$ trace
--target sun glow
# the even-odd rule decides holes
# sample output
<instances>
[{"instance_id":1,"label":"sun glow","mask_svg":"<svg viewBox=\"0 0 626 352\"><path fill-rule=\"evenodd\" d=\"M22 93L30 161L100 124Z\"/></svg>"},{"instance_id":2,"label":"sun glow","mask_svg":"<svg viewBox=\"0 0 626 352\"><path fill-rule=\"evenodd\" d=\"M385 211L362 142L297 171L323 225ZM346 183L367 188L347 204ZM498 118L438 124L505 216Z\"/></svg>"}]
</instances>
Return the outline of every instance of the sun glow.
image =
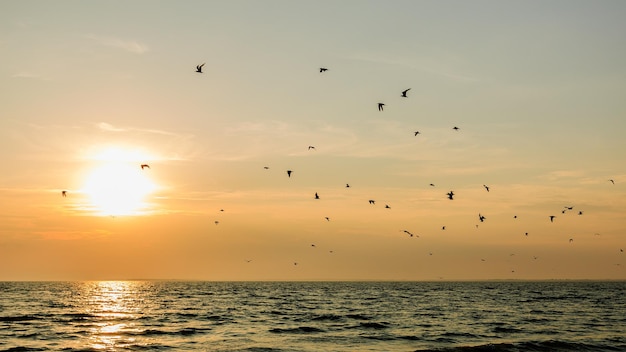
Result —
<instances>
[{"instance_id":1,"label":"sun glow","mask_svg":"<svg viewBox=\"0 0 626 352\"><path fill-rule=\"evenodd\" d=\"M137 156L130 153L123 153L117 150L108 150L97 155L95 159L102 163L87 176L83 192L90 197L94 213L105 216L112 215L140 215L146 213L148 206L146 197L157 189L156 184L151 180L149 167L144 168L141 166L142 162L136 161Z\"/></svg>"}]
</instances>

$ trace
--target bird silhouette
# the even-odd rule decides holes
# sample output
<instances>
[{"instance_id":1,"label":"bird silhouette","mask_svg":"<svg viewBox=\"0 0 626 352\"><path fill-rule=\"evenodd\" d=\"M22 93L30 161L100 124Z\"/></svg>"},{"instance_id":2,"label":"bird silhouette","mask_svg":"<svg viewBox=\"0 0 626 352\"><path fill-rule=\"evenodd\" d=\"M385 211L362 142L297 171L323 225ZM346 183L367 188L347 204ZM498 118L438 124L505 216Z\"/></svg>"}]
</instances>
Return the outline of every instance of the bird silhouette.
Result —
<instances>
[{"instance_id":1,"label":"bird silhouette","mask_svg":"<svg viewBox=\"0 0 626 352\"><path fill-rule=\"evenodd\" d=\"M62 191L61 192L62 196L65 197L67 196L67 192L68 191L64 190Z\"/></svg>"},{"instance_id":2,"label":"bird silhouette","mask_svg":"<svg viewBox=\"0 0 626 352\"><path fill-rule=\"evenodd\" d=\"M288 176L289 177L290 177L292 172L292 170L288 170L286 171Z\"/></svg>"},{"instance_id":3,"label":"bird silhouette","mask_svg":"<svg viewBox=\"0 0 626 352\"><path fill-rule=\"evenodd\" d=\"M435 184L431 183L429 184L431 187L435 187Z\"/></svg>"},{"instance_id":4,"label":"bird silhouette","mask_svg":"<svg viewBox=\"0 0 626 352\"><path fill-rule=\"evenodd\" d=\"M483 185L487 192L489 192L490 191L489 186L485 185Z\"/></svg>"},{"instance_id":5,"label":"bird silhouette","mask_svg":"<svg viewBox=\"0 0 626 352\"><path fill-rule=\"evenodd\" d=\"M484 221L486 218L482 215L479 213L479 216L478 214L480 222L484 222Z\"/></svg>"},{"instance_id":6,"label":"bird silhouette","mask_svg":"<svg viewBox=\"0 0 626 352\"><path fill-rule=\"evenodd\" d=\"M583 215L583 211L579 211L578 214L579 215Z\"/></svg>"},{"instance_id":7,"label":"bird silhouette","mask_svg":"<svg viewBox=\"0 0 626 352\"><path fill-rule=\"evenodd\" d=\"M407 96L407 92L412 88L409 88L403 91L402 92L401 96L406 98Z\"/></svg>"},{"instance_id":8,"label":"bird silhouette","mask_svg":"<svg viewBox=\"0 0 626 352\"><path fill-rule=\"evenodd\" d=\"M455 126L454 128L453 126L453 129L458 131L459 130L461 129Z\"/></svg>"},{"instance_id":9,"label":"bird silhouette","mask_svg":"<svg viewBox=\"0 0 626 352\"><path fill-rule=\"evenodd\" d=\"M403 232L407 234L411 237L420 237L418 236L417 236L407 230L403 230Z\"/></svg>"},{"instance_id":10,"label":"bird silhouette","mask_svg":"<svg viewBox=\"0 0 626 352\"><path fill-rule=\"evenodd\" d=\"M421 133L419 131L415 131L414 134L414 136L416 136Z\"/></svg>"},{"instance_id":11,"label":"bird silhouette","mask_svg":"<svg viewBox=\"0 0 626 352\"><path fill-rule=\"evenodd\" d=\"M326 220L329 221L330 221L330 218L329 217L325 217Z\"/></svg>"},{"instance_id":12,"label":"bird silhouette","mask_svg":"<svg viewBox=\"0 0 626 352\"><path fill-rule=\"evenodd\" d=\"M203 73L202 71L202 67L206 64L204 63L200 65L197 65L196 68L196 72L199 73Z\"/></svg>"},{"instance_id":13,"label":"bird silhouette","mask_svg":"<svg viewBox=\"0 0 626 352\"><path fill-rule=\"evenodd\" d=\"M440 229L445 230L446 228L446 226L442 226L442 228Z\"/></svg>"},{"instance_id":14,"label":"bird silhouette","mask_svg":"<svg viewBox=\"0 0 626 352\"><path fill-rule=\"evenodd\" d=\"M350 186L347 182L345 187L347 188L350 188Z\"/></svg>"},{"instance_id":15,"label":"bird silhouette","mask_svg":"<svg viewBox=\"0 0 626 352\"><path fill-rule=\"evenodd\" d=\"M609 179L609 181L613 184L615 184L615 181L613 179Z\"/></svg>"},{"instance_id":16,"label":"bird silhouette","mask_svg":"<svg viewBox=\"0 0 626 352\"><path fill-rule=\"evenodd\" d=\"M375 204L375 200L369 200L369 204Z\"/></svg>"},{"instance_id":17,"label":"bird silhouette","mask_svg":"<svg viewBox=\"0 0 626 352\"><path fill-rule=\"evenodd\" d=\"M267 169L265 170L269 169L269 166L264 166L264 169Z\"/></svg>"},{"instance_id":18,"label":"bird silhouette","mask_svg":"<svg viewBox=\"0 0 626 352\"><path fill-rule=\"evenodd\" d=\"M569 243L573 243L574 239L572 238L570 238L569 241Z\"/></svg>"},{"instance_id":19,"label":"bird silhouette","mask_svg":"<svg viewBox=\"0 0 626 352\"><path fill-rule=\"evenodd\" d=\"M320 199L318 194L316 191L315 195L315 199Z\"/></svg>"},{"instance_id":20,"label":"bird silhouette","mask_svg":"<svg viewBox=\"0 0 626 352\"><path fill-rule=\"evenodd\" d=\"M454 193L455 192L451 191L447 193L448 199L453 200L454 194Z\"/></svg>"},{"instance_id":21,"label":"bird silhouette","mask_svg":"<svg viewBox=\"0 0 626 352\"><path fill-rule=\"evenodd\" d=\"M550 216L548 217L550 217L550 221L553 222L553 221L556 216L552 215Z\"/></svg>"},{"instance_id":22,"label":"bird silhouette","mask_svg":"<svg viewBox=\"0 0 626 352\"><path fill-rule=\"evenodd\" d=\"M141 164L141 169L148 168L149 168L151 167L147 164Z\"/></svg>"},{"instance_id":23,"label":"bird silhouette","mask_svg":"<svg viewBox=\"0 0 626 352\"><path fill-rule=\"evenodd\" d=\"M383 111L383 108L385 104L383 103L378 103L378 109L379 111Z\"/></svg>"},{"instance_id":24,"label":"bird silhouette","mask_svg":"<svg viewBox=\"0 0 626 352\"><path fill-rule=\"evenodd\" d=\"M390 209L391 207L390 206L386 204L385 207L386 209Z\"/></svg>"},{"instance_id":25,"label":"bird silhouette","mask_svg":"<svg viewBox=\"0 0 626 352\"><path fill-rule=\"evenodd\" d=\"M308 146L308 150L312 150L311 149L315 150L316 148L313 146Z\"/></svg>"},{"instance_id":26,"label":"bird silhouette","mask_svg":"<svg viewBox=\"0 0 626 352\"><path fill-rule=\"evenodd\" d=\"M320 73L324 72L328 70L327 68L321 67L320 69Z\"/></svg>"}]
</instances>

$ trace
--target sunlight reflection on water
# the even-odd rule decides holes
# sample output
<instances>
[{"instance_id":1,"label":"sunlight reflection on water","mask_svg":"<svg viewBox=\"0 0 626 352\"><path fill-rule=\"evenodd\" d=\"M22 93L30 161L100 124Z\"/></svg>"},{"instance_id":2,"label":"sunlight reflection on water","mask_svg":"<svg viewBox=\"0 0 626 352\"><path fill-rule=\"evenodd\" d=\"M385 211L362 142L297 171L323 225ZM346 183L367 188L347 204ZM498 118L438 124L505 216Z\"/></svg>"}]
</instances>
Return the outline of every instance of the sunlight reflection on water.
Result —
<instances>
[{"instance_id":1,"label":"sunlight reflection on water","mask_svg":"<svg viewBox=\"0 0 626 352\"><path fill-rule=\"evenodd\" d=\"M133 319L138 312L136 289L136 284L132 282L122 281L103 281L99 282L95 282L85 288L90 307L92 307L88 313L97 317L103 322L98 324L90 329L90 347L97 349L113 349L134 342L134 338L123 338L122 332L127 332L133 328L133 324L121 323L118 321Z\"/></svg>"}]
</instances>

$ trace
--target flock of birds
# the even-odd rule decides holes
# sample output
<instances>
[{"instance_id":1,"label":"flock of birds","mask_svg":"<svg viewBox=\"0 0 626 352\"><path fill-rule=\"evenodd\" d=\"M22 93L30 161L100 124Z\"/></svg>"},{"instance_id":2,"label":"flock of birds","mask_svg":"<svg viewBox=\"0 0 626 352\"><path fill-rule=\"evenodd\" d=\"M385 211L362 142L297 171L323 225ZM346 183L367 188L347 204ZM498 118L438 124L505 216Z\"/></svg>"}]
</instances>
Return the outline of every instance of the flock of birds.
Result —
<instances>
[{"instance_id":1,"label":"flock of birds","mask_svg":"<svg viewBox=\"0 0 626 352\"><path fill-rule=\"evenodd\" d=\"M419 235L405 229L400 231L411 238L419 238ZM574 210L574 206L565 206L561 211L562 215ZM408 93L412 88L408 88L400 92L400 97L405 98L409 98ZM454 200L455 194L453 190L451 190L445 194L448 200ZM202 74L205 63L203 63L196 66L195 72ZM487 219L483 214L478 213L478 220L481 224ZM384 112L385 103L379 102L377 106L380 112ZM150 168L150 165L145 163L139 165L142 170ZM557 217L556 215L549 215L548 218L551 223L553 223ZM287 177L291 178L294 172L293 170L289 169L286 172ZM320 67L318 72L323 73L328 71L329 69L325 67ZM68 191L64 189L61 193L62 197L67 197ZM317 191L313 197L316 201L321 198ZM368 199L369 204L374 205L376 204L376 200L372 199ZM490 192L490 187L484 183L483 188L488 192ZM307 150L316 150L315 146L309 145ZM578 210L577 214L580 216L584 214L584 210ZM451 128L454 131L460 131L459 127L455 126ZM418 136L421 133L418 131L413 131L414 136ZM569 238L568 240L569 244L574 242L574 238ZM385 203L385 209L392 209L389 205ZM607 180L612 184L615 185L614 179ZM331 221L329 216L323 217L327 221ZM250 263L253 259L245 259L245 262ZM220 223L218 220L214 220L215 226ZM435 183L430 183L429 187L435 187ZM346 182L345 187L350 188L350 184ZM316 244L311 244L311 248L316 248ZM623 248L619 248L620 253L624 252ZM296 260L293 265L297 266L299 264ZM445 224L440 230L446 230ZM271 168L268 166L263 167L267 170ZM517 220L517 214L512 217ZM533 259L538 259L538 256L533 256ZM524 235L528 236L529 232L525 232ZM481 257L481 261L486 261L487 260ZM334 251L330 249L329 253L334 253ZM428 255L433 255L433 253L429 251ZM224 212L224 209L220 209L220 212ZM478 228L478 224L474 225ZM515 270L511 270L511 272L515 272Z\"/></svg>"}]
</instances>

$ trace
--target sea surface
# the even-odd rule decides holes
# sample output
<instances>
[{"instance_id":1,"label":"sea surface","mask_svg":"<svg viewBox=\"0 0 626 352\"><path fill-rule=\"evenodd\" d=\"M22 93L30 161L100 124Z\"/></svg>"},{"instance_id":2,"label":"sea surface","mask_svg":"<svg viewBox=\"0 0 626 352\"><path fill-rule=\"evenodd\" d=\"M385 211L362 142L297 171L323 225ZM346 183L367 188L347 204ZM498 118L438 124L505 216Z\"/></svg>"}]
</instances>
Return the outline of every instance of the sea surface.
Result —
<instances>
[{"instance_id":1,"label":"sea surface","mask_svg":"<svg viewBox=\"0 0 626 352\"><path fill-rule=\"evenodd\" d=\"M626 351L626 282L250 282L96 281L90 282L0 282L0 351L377 351Z\"/></svg>"}]
</instances>

